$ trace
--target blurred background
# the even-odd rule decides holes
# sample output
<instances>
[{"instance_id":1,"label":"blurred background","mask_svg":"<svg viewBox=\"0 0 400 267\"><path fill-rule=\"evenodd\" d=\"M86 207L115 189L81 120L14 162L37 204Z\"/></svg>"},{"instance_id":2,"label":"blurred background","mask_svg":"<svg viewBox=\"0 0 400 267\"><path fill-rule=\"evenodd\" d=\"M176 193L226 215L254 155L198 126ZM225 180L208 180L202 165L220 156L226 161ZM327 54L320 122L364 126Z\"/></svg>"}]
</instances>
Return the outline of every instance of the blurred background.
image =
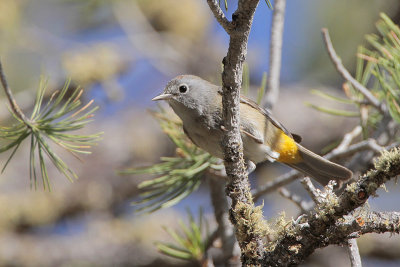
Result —
<instances>
[{"instance_id":1,"label":"blurred background","mask_svg":"<svg viewBox=\"0 0 400 267\"><path fill-rule=\"evenodd\" d=\"M150 165L159 161L159 157L175 154L175 147L161 131L157 123L147 110L157 108L150 99L162 91L167 81L179 74L195 74L216 83L220 80L221 62L227 51L228 37L214 19L205 1L189 0L0 0L0 55L8 80L18 103L28 115L31 111L41 76L48 79L49 93L62 87L69 77L73 85L85 87L85 100L93 99L100 108L94 120L83 132L104 132L103 139L82 164L66 153L61 153L80 178L72 184L55 169L49 169L53 192L29 189L29 144L24 143L0 178L0 266L183 266L188 263L171 259L158 253L153 243L171 239L161 226L178 227L176 217L185 218L185 210L188 206L195 214L201 205L211 226L215 225L207 184L202 185L198 190L174 207L150 214L138 215L131 203L138 195L137 184L149 177L141 176L119 176L116 172L128 167ZM400 2L396 0L324 0L287 1L283 49L280 98L272 113L289 129L303 136L304 145L319 153L326 146L336 141L358 123L357 119L339 118L320 113L305 106L305 102L324 104L320 98L310 94L310 90L316 89L342 96L342 81L328 58L320 33L322 27L328 27L335 48L349 71L355 70L357 45L365 44L364 35L376 31L375 24L381 11L400 24ZM272 13L264 2L260 0L250 37L247 61L249 66L251 84L255 88L260 84L263 72L268 72L270 26ZM365 266L398 266L400 262L400 241L398 237L368 235L358 240ZM304 266L348 266L347 252L341 247L332 247L315 252ZM288 216L295 216L298 211L294 205L274 192L265 197L264 216L271 219L284 209ZM381 191L381 196L369 202L373 210L397 210L399 198L399 188L388 184L388 192ZM250 180L254 187L288 170L284 167L276 164L266 164L259 167ZM12 121L1 89L0 122L3 127ZM306 194L296 181L290 188L300 195ZM236 0L228 1L228 18L236 6ZM0 155L0 162L4 164L10 154L4 153ZM327 106L334 107L334 102L326 102Z\"/></svg>"}]
</instances>

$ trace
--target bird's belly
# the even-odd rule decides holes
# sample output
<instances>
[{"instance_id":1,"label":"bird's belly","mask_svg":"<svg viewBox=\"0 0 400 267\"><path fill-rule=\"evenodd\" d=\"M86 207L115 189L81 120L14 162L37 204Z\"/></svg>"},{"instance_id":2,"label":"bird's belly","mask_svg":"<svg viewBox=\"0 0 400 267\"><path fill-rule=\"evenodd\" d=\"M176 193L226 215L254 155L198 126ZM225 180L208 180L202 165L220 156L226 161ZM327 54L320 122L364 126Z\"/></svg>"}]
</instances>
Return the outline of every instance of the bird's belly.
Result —
<instances>
[{"instance_id":1,"label":"bird's belly","mask_svg":"<svg viewBox=\"0 0 400 267\"><path fill-rule=\"evenodd\" d=\"M209 130L211 131L187 131L187 133L189 137L195 144L196 145L209 153L214 156L219 158L223 158L223 154L220 143L221 141L221 134L217 131Z\"/></svg>"},{"instance_id":2,"label":"bird's belly","mask_svg":"<svg viewBox=\"0 0 400 267\"><path fill-rule=\"evenodd\" d=\"M192 141L199 147L206 151L212 155L219 158L224 158L223 152L221 146L221 142L222 134L220 131L212 130L205 131L187 131L187 134ZM254 163L258 163L266 160L266 149L264 144L257 143L252 139L245 135L242 135L242 138L244 150L244 158L253 161Z\"/></svg>"},{"instance_id":3,"label":"bird's belly","mask_svg":"<svg viewBox=\"0 0 400 267\"><path fill-rule=\"evenodd\" d=\"M260 144L256 142L252 139L247 136L243 135L242 134L242 138L244 150L244 155L245 159L251 160L252 162L257 163L264 161L265 161L267 156L266 153L265 145L264 144Z\"/></svg>"}]
</instances>

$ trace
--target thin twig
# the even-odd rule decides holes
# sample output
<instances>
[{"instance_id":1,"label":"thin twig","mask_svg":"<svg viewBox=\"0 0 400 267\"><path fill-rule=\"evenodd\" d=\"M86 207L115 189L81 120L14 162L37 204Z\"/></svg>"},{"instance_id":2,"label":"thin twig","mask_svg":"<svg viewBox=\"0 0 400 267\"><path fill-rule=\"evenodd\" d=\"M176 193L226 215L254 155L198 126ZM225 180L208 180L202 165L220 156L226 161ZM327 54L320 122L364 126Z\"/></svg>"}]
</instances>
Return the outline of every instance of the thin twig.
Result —
<instances>
[{"instance_id":1,"label":"thin twig","mask_svg":"<svg viewBox=\"0 0 400 267\"><path fill-rule=\"evenodd\" d=\"M347 149L341 150L334 150L324 156L324 158L329 159L335 159L335 158L351 156L357 152L368 150L375 152L373 153L375 154L380 152L385 149L389 149L393 147L391 146L383 147L377 144L376 140L371 138L369 138L369 139L361 141L348 147Z\"/></svg>"},{"instance_id":2,"label":"thin twig","mask_svg":"<svg viewBox=\"0 0 400 267\"><path fill-rule=\"evenodd\" d=\"M267 85L266 94L263 100L263 106L267 108L267 109L271 109L277 101L279 95L280 77L282 48L282 44L285 14L286 0L274 0L274 8L272 21L271 28L270 51L269 72L267 81Z\"/></svg>"},{"instance_id":3,"label":"thin twig","mask_svg":"<svg viewBox=\"0 0 400 267\"><path fill-rule=\"evenodd\" d=\"M289 200L299 207L303 214L304 213L305 213L310 210L310 209L314 204L311 202L307 201L303 199L299 196L291 192L286 188L285 187L281 187L279 190L280 195Z\"/></svg>"},{"instance_id":4,"label":"thin twig","mask_svg":"<svg viewBox=\"0 0 400 267\"><path fill-rule=\"evenodd\" d=\"M232 23L228 20L220 7L218 2L216 1L218 0L207 0L207 2L210 8L214 15L214 16L218 22L224 29L228 34L230 34L234 28Z\"/></svg>"},{"instance_id":5,"label":"thin twig","mask_svg":"<svg viewBox=\"0 0 400 267\"><path fill-rule=\"evenodd\" d=\"M329 55L337 70L342 76L346 80L352 84L368 101L369 103L382 112L382 114L387 114L385 105L378 100L371 92L354 78L352 76L342 63L341 59L339 58L334 49L327 29L323 27L322 32L324 41Z\"/></svg>"},{"instance_id":6,"label":"thin twig","mask_svg":"<svg viewBox=\"0 0 400 267\"><path fill-rule=\"evenodd\" d=\"M321 204L323 201L323 199L321 199L321 195L315 187L311 181L312 180L308 177L304 177L301 181L301 182L306 190L309 194L313 200L317 205Z\"/></svg>"},{"instance_id":7,"label":"thin twig","mask_svg":"<svg viewBox=\"0 0 400 267\"><path fill-rule=\"evenodd\" d=\"M256 189L252 190L253 197L255 202L259 200L259 198L263 195L274 191L281 187L286 185L296 180L302 176L303 174L295 170L291 170L291 171L284 174L278 177L272 181L266 183L260 186Z\"/></svg>"},{"instance_id":8,"label":"thin twig","mask_svg":"<svg viewBox=\"0 0 400 267\"><path fill-rule=\"evenodd\" d=\"M348 242L348 249L351 265L351 267L362 267L361 259L357 243L356 239L349 239Z\"/></svg>"},{"instance_id":9,"label":"thin twig","mask_svg":"<svg viewBox=\"0 0 400 267\"><path fill-rule=\"evenodd\" d=\"M24 114L20 108L17 104L16 101L13 96L11 89L8 85L4 72L3 67L1 61L0 62L0 79L8 100L10 104L11 108L14 113L27 127L31 128L31 124L30 121Z\"/></svg>"},{"instance_id":10,"label":"thin twig","mask_svg":"<svg viewBox=\"0 0 400 267\"><path fill-rule=\"evenodd\" d=\"M353 130L348 133L345 134L339 146L338 146L332 151L336 151L336 153L341 151L347 149L353 140L362 133L362 127L359 125L357 125Z\"/></svg>"}]
</instances>

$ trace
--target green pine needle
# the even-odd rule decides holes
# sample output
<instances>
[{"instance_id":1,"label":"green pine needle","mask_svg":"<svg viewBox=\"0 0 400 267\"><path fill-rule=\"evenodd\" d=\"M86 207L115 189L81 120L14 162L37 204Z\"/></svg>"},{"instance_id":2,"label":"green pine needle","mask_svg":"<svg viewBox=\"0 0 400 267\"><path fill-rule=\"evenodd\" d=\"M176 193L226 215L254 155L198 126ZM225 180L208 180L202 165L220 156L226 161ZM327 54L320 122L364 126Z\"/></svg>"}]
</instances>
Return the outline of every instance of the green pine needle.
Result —
<instances>
[{"instance_id":1,"label":"green pine needle","mask_svg":"<svg viewBox=\"0 0 400 267\"><path fill-rule=\"evenodd\" d=\"M160 111L151 113L159 123L162 129L174 143L177 148L177 155L174 157L161 157L161 162L147 167L143 167L127 169L119 172L120 174L133 175L141 175L145 174L156 175L155 178L141 182L138 187L141 191L139 200L132 204L138 206L137 211L153 212L159 209L170 207L178 203L199 187L201 183L201 179L205 171L210 168L220 170L223 166L219 160L195 146L186 136L182 130L182 123L164 110L160 108Z\"/></svg>"},{"instance_id":2,"label":"green pine needle","mask_svg":"<svg viewBox=\"0 0 400 267\"><path fill-rule=\"evenodd\" d=\"M331 94L326 93L319 90L311 90L311 94L313 94L329 100L331 100L342 103L347 104L354 104L354 101L353 101L349 99L339 97L331 95Z\"/></svg>"},{"instance_id":3,"label":"green pine needle","mask_svg":"<svg viewBox=\"0 0 400 267\"><path fill-rule=\"evenodd\" d=\"M249 67L247 63L244 63L243 65L242 82L242 87L243 95L248 96L250 85L250 76Z\"/></svg>"},{"instance_id":4,"label":"green pine needle","mask_svg":"<svg viewBox=\"0 0 400 267\"><path fill-rule=\"evenodd\" d=\"M41 176L44 189L51 190L50 182L45 157L47 156L55 167L71 181L77 178L75 172L69 168L67 164L55 153L50 143L50 141L66 150L78 158L78 154L90 154L89 149L99 141L102 133L87 135L78 135L71 132L81 129L90 121L98 107L90 108L92 101L82 107L80 97L84 91L79 88L75 89L69 97L65 97L70 89L69 85L71 81L67 81L61 91L57 91L51 95L50 99L44 104L44 98L47 86L47 82L43 79L41 79L37 93L34 107L31 114L29 123L23 122L10 110L13 117L17 119L16 123L12 126L8 127L0 127L0 138L7 142L5 145L0 146L0 153L5 151L12 150L10 155L2 170L3 172L23 141L30 136L30 158L29 167L31 186L37 188L38 182L36 177ZM40 166L40 174L37 173L37 166Z\"/></svg>"},{"instance_id":5,"label":"green pine needle","mask_svg":"<svg viewBox=\"0 0 400 267\"><path fill-rule=\"evenodd\" d=\"M210 237L208 230L208 224L203 215L202 209L200 207L199 212L199 218L197 223L189 209L188 211L187 209L188 223L186 224L181 220L178 221L180 229L183 233L179 232L167 227L163 227L166 232L170 235L175 242L175 244L171 243L156 242L155 244L160 253L178 259L190 261L195 261L199 262L203 259L208 241Z\"/></svg>"},{"instance_id":6,"label":"green pine needle","mask_svg":"<svg viewBox=\"0 0 400 267\"><path fill-rule=\"evenodd\" d=\"M265 0L266 3L269 8L269 9L273 10L273 7L270 1L271 0Z\"/></svg>"},{"instance_id":7,"label":"green pine needle","mask_svg":"<svg viewBox=\"0 0 400 267\"><path fill-rule=\"evenodd\" d=\"M261 84L257 92L257 104L261 104L262 100L264 97L266 88L267 80L267 74L268 73L264 72L263 73Z\"/></svg>"},{"instance_id":8,"label":"green pine needle","mask_svg":"<svg viewBox=\"0 0 400 267\"><path fill-rule=\"evenodd\" d=\"M381 18L376 24L378 34L370 34L365 37L369 44L368 48L360 46L357 52L357 61L355 77L360 83L371 91L379 100L386 104L390 115L394 121L400 123L400 29L386 14L380 13ZM383 117L380 111L368 104L364 96L348 82L342 86L349 100L340 98L317 91L312 92L324 98L348 104L352 104L361 111L359 113L340 110L336 110L309 104L308 105L320 111L334 115L354 117L360 117L361 123L363 129L364 137L368 137L367 133L372 133Z\"/></svg>"},{"instance_id":9,"label":"green pine needle","mask_svg":"<svg viewBox=\"0 0 400 267\"><path fill-rule=\"evenodd\" d=\"M227 12L228 8L228 5L227 0L224 0L225 9ZM219 0L219 5L221 8L221 0Z\"/></svg>"},{"instance_id":10,"label":"green pine needle","mask_svg":"<svg viewBox=\"0 0 400 267\"><path fill-rule=\"evenodd\" d=\"M328 108L323 107L315 105L310 103L306 103L306 105L317 110L331 115L349 117L360 117L360 113L358 112L348 111L344 110L340 110Z\"/></svg>"},{"instance_id":11,"label":"green pine needle","mask_svg":"<svg viewBox=\"0 0 400 267\"><path fill-rule=\"evenodd\" d=\"M370 64L370 75L374 77L376 82L375 91L376 95L386 102L390 114L394 120L400 123L400 52L400 29L386 14L380 13L381 19L376 24L379 34L380 35L373 34L367 35L366 39L372 47L372 49L363 48L366 56L364 60Z\"/></svg>"}]
</instances>

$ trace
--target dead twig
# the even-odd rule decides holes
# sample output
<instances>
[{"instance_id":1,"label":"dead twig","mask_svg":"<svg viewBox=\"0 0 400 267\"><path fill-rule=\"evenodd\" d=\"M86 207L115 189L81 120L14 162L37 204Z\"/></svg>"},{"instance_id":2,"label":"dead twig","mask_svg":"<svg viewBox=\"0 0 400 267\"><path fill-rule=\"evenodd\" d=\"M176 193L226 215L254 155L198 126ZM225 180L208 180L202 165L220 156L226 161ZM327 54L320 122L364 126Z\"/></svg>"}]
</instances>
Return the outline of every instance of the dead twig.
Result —
<instances>
[{"instance_id":1,"label":"dead twig","mask_svg":"<svg viewBox=\"0 0 400 267\"><path fill-rule=\"evenodd\" d=\"M329 55L337 70L345 80L351 83L354 87L357 90L363 95L370 104L379 110L382 114L386 114L387 110L386 106L382 103L365 87L354 78L352 76L342 63L341 59L339 58L334 49L329 35L328 29L324 28L323 27L322 32L323 38Z\"/></svg>"}]
</instances>

